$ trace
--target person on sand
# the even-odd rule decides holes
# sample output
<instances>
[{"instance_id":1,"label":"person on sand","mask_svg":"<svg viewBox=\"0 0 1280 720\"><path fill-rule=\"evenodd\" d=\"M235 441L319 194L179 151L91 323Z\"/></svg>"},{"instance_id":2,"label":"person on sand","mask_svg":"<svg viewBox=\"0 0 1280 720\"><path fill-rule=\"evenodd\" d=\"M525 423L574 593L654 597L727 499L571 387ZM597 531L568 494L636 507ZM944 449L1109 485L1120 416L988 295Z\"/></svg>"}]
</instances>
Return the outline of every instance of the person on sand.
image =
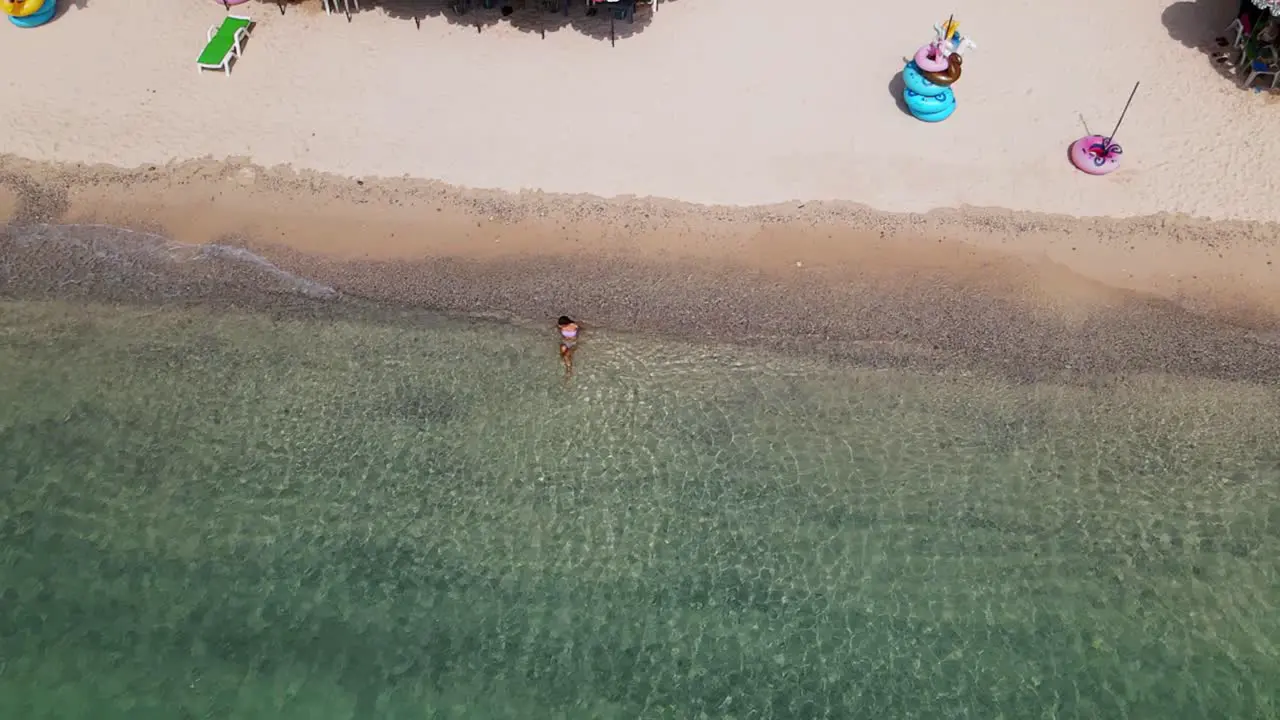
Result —
<instances>
[{"instance_id":1,"label":"person on sand","mask_svg":"<svg viewBox=\"0 0 1280 720\"><path fill-rule=\"evenodd\" d=\"M576 349L581 328L577 323L567 316L560 316L557 322L560 339L559 355L565 368L566 376L571 375L573 371L573 355Z\"/></svg>"}]
</instances>

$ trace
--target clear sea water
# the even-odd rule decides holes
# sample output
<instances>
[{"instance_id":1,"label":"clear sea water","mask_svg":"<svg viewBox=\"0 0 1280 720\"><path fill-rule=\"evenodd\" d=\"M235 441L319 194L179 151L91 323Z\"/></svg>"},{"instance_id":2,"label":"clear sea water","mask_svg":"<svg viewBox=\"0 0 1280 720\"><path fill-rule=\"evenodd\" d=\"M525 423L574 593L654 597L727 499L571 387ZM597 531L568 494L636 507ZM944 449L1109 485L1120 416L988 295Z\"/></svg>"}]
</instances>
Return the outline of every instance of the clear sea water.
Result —
<instances>
[{"instance_id":1,"label":"clear sea water","mask_svg":"<svg viewBox=\"0 0 1280 720\"><path fill-rule=\"evenodd\" d=\"M1017 385L982 376L873 371L728 347L701 347L601 331L586 338L574 382L562 384L552 329L408 316L394 322L282 319L248 312L9 301L0 304L0 718L186 719L697 718L1280 718L1280 396L1275 387L1146 376L1075 386Z\"/></svg>"}]
</instances>

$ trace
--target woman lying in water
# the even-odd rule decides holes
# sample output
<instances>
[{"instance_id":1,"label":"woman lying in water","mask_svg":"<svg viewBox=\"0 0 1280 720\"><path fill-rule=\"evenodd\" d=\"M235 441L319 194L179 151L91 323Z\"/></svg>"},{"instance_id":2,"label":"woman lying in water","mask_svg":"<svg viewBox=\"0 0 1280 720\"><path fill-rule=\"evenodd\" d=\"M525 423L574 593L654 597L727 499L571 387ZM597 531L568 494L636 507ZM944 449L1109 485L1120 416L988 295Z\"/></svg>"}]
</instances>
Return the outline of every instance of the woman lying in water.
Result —
<instances>
[{"instance_id":1,"label":"woman lying in water","mask_svg":"<svg viewBox=\"0 0 1280 720\"><path fill-rule=\"evenodd\" d=\"M559 355L565 368L566 379L573 371L573 355L576 349L580 331L579 325L567 316L560 316L557 323L560 339Z\"/></svg>"}]
</instances>

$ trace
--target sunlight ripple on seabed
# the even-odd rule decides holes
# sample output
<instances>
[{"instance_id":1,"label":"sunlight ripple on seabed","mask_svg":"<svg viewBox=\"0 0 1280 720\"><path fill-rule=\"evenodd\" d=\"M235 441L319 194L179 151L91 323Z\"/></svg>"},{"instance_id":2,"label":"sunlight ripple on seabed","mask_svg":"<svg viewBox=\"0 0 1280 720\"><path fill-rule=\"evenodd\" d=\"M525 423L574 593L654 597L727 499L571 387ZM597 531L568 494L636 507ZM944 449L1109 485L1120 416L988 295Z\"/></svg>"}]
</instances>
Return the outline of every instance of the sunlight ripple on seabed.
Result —
<instances>
[{"instance_id":1,"label":"sunlight ripple on seabed","mask_svg":"<svg viewBox=\"0 0 1280 720\"><path fill-rule=\"evenodd\" d=\"M1093 389L861 369L724 347L691 347L608 332L587 335L572 382L561 383L552 334L494 323L307 321L225 312L6 301L0 314L0 641L7 663L0 675L0 716L127 718L620 717L1183 717L1209 707L1229 718L1264 717L1276 707L1280 621L1274 597L1280 551L1280 400L1273 387L1155 377L1108 381Z\"/></svg>"}]
</instances>

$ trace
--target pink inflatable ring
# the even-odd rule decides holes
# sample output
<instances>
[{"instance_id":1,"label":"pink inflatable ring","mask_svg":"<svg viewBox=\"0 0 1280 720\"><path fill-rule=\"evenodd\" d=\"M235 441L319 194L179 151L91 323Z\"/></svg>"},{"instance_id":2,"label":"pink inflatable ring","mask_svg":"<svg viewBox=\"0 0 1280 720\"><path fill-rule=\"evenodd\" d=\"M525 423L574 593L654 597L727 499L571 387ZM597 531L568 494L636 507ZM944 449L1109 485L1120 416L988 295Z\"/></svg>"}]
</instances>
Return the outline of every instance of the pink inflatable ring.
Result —
<instances>
[{"instance_id":1,"label":"pink inflatable ring","mask_svg":"<svg viewBox=\"0 0 1280 720\"><path fill-rule=\"evenodd\" d=\"M918 68L924 71L934 73L941 73L948 69L948 57L937 44L928 44L920 48L915 54L913 59Z\"/></svg>"},{"instance_id":2,"label":"pink inflatable ring","mask_svg":"<svg viewBox=\"0 0 1280 720\"><path fill-rule=\"evenodd\" d=\"M1089 135L1076 140L1070 147L1069 153L1072 164L1080 170L1091 175L1106 175L1118 169L1123 152L1120 146L1109 142L1108 138L1097 135Z\"/></svg>"}]
</instances>

